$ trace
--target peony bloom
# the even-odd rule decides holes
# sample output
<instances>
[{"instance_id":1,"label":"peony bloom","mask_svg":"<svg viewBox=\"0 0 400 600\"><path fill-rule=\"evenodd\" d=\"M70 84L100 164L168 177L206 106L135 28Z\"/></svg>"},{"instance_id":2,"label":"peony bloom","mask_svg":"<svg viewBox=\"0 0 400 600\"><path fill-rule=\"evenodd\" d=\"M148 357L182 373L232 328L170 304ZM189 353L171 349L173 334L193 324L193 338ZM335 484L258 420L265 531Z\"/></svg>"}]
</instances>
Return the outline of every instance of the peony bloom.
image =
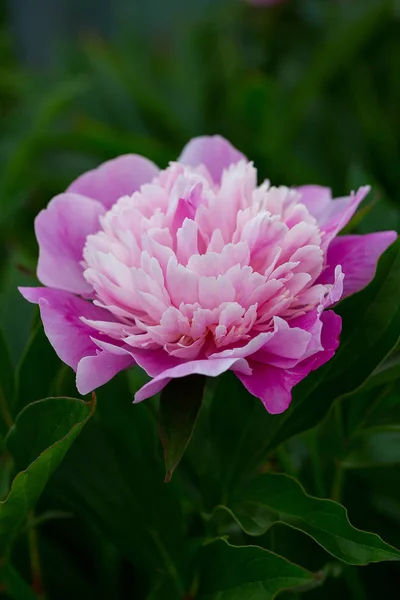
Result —
<instances>
[{"instance_id":1,"label":"peony bloom","mask_svg":"<svg viewBox=\"0 0 400 600\"><path fill-rule=\"evenodd\" d=\"M294 189L270 186L267 181L257 186L257 173L252 163L220 136L195 138L185 147L179 160L162 172L149 160L137 155L121 156L74 180L66 192L55 197L36 219L35 228L40 250L37 274L44 287L20 289L26 299L39 305L46 335L60 358L77 372L77 388L83 395L105 383L119 371L138 363L152 378L135 396L138 402L159 392L171 379L195 373L216 377L230 368L252 394L261 399L269 413L280 413L290 405L292 387L333 356L339 342L341 318L327 308L343 297L362 289L374 276L377 259L396 238L395 231L337 237L369 190L366 186L348 197L332 200L330 190L316 185Z\"/></svg>"}]
</instances>

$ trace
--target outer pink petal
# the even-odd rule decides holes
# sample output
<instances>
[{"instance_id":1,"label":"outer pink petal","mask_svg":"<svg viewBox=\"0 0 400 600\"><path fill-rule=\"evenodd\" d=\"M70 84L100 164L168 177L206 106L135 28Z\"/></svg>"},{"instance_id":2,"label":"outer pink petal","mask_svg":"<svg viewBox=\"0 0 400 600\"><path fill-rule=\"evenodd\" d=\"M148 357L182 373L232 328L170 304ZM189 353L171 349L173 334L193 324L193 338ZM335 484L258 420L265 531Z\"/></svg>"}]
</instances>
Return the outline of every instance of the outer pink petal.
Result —
<instances>
[{"instance_id":1,"label":"outer pink petal","mask_svg":"<svg viewBox=\"0 0 400 600\"><path fill-rule=\"evenodd\" d=\"M185 146L179 159L179 162L194 167L201 165L205 165L215 183L220 183L222 174L225 169L228 169L231 164L235 164L241 160L246 160L245 156L235 148L224 138L218 135L213 136L205 136L194 138Z\"/></svg>"},{"instance_id":2,"label":"outer pink petal","mask_svg":"<svg viewBox=\"0 0 400 600\"><path fill-rule=\"evenodd\" d=\"M108 312L70 293L64 291L45 288L19 288L22 295L30 302L39 304L43 324L46 335L60 359L76 371L79 362L83 357L96 355L98 348L91 338L95 331L81 321L79 317L83 316L89 319L109 320Z\"/></svg>"},{"instance_id":3,"label":"outer pink petal","mask_svg":"<svg viewBox=\"0 0 400 600\"><path fill-rule=\"evenodd\" d=\"M138 190L142 185L151 181L158 175L159 169L153 162L139 155L133 154L127 154L101 164L98 168L87 172L76 179L69 187L67 191L79 193L99 201L108 209L122 196L129 195Z\"/></svg>"},{"instance_id":4,"label":"outer pink petal","mask_svg":"<svg viewBox=\"0 0 400 600\"><path fill-rule=\"evenodd\" d=\"M308 209L312 216L316 218L318 222L322 221L325 213L329 211L329 208L332 202L332 196L330 188L314 185L307 185L296 188L301 194L301 201Z\"/></svg>"},{"instance_id":5,"label":"outer pink petal","mask_svg":"<svg viewBox=\"0 0 400 600\"><path fill-rule=\"evenodd\" d=\"M348 197L331 200L331 191L327 188L316 186L304 186L297 189L302 195L301 202L305 204L311 213L316 219L321 229L324 233L322 246L326 249L330 242L345 225L349 222L360 204L370 190L369 186L361 187L356 194L352 194Z\"/></svg>"},{"instance_id":6,"label":"outer pink petal","mask_svg":"<svg viewBox=\"0 0 400 600\"><path fill-rule=\"evenodd\" d=\"M292 396L291 393L292 387L298 382L292 372L260 363L251 363L252 373L250 376L239 373L236 374L249 392L261 400L268 412L272 414L278 414L284 412L290 405Z\"/></svg>"},{"instance_id":7,"label":"outer pink petal","mask_svg":"<svg viewBox=\"0 0 400 600\"><path fill-rule=\"evenodd\" d=\"M370 186L362 186L355 194L353 193L348 197L336 199L332 201L330 208L325 214L323 220L320 225L324 233L322 246L326 248L330 242L348 223L356 211L359 205L370 191Z\"/></svg>"},{"instance_id":8,"label":"outer pink petal","mask_svg":"<svg viewBox=\"0 0 400 600\"><path fill-rule=\"evenodd\" d=\"M344 273L343 294L343 298L357 292L365 287L373 278L375 274L378 259L382 254L397 238L397 234L394 230L363 235L358 235L340 236L334 239L329 246L327 253L327 265L320 277L317 283L331 283L334 278L334 273L336 265L341 265Z\"/></svg>"},{"instance_id":9,"label":"outer pink petal","mask_svg":"<svg viewBox=\"0 0 400 600\"><path fill-rule=\"evenodd\" d=\"M99 351L97 355L83 357L78 364L76 380L77 388L80 394L84 395L108 382L119 372L134 365L135 361L128 354L124 356L113 354L106 351Z\"/></svg>"},{"instance_id":10,"label":"outer pink petal","mask_svg":"<svg viewBox=\"0 0 400 600\"><path fill-rule=\"evenodd\" d=\"M39 246L39 258L37 272L38 278L43 284L55 288L81 294L89 294L92 288L84 279L81 263L84 244L87 236L98 231L100 227L99 218L104 212L104 207L98 202L90 198L71 193L66 193L55 197L49 204L47 208L40 212L35 221L35 231Z\"/></svg>"},{"instance_id":11,"label":"outer pink petal","mask_svg":"<svg viewBox=\"0 0 400 600\"><path fill-rule=\"evenodd\" d=\"M107 342L100 340L96 340L96 345L107 352L121 356L126 356L128 355L133 358L138 365L151 377L155 377L169 369L181 364L182 361L170 355L162 349L151 349L145 350L138 348L133 348L127 345L123 346L116 346L112 343Z\"/></svg>"},{"instance_id":12,"label":"outer pink petal","mask_svg":"<svg viewBox=\"0 0 400 600\"><path fill-rule=\"evenodd\" d=\"M253 361L249 362L252 370L251 376L238 371L237 375L249 392L260 399L270 414L278 414L285 411L290 404L292 396L292 388L311 372L321 366L333 356L338 346L341 327L341 318L332 311L326 311L321 316L322 325L321 342L324 349L303 361L292 369L282 369Z\"/></svg>"},{"instance_id":13,"label":"outer pink petal","mask_svg":"<svg viewBox=\"0 0 400 600\"><path fill-rule=\"evenodd\" d=\"M200 374L208 376L215 377L230 369L250 374L250 370L245 359L227 358L218 359L196 360L180 364L163 372L140 389L135 396L135 402L139 402L154 395L163 389L171 379L183 377L193 374Z\"/></svg>"}]
</instances>

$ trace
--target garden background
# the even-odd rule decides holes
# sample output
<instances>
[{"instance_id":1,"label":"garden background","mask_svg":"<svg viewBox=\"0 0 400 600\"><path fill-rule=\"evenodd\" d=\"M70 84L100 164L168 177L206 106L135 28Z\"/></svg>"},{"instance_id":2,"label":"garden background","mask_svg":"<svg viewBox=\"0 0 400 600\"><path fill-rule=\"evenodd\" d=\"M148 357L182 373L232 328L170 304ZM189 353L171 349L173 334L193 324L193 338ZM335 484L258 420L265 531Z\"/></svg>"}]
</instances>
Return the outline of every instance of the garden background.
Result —
<instances>
[{"instance_id":1,"label":"garden background","mask_svg":"<svg viewBox=\"0 0 400 600\"><path fill-rule=\"evenodd\" d=\"M11 442L15 454L6 449L4 438L11 420L30 402L51 396L77 397L71 370L61 364L46 339L34 307L19 296L17 285L36 285L37 248L33 227L34 216L79 174L119 154L138 152L165 168L192 136L219 133L228 139L257 165L259 175L275 184L296 185L311 183L329 186L338 197L368 182L373 190L350 226L359 233L400 228L400 3L396 0L288 0L273 6L255 6L241 0L202 0L92 1L8 0L0 6L0 304L0 381L13 400L10 415L3 413L0 431L0 499L5 499L19 463L26 467L33 446L47 447L40 437L62 419L66 407L55 403L53 413L35 414ZM38 503L13 538L12 571L0 568L0 598L64 600L68 598L168 600L182 597L169 582L175 571L167 556L166 577L154 557L166 549L157 538L172 535L174 549L180 544L176 496L187 497L181 508L192 547L205 528L200 516L214 506L215 484L204 483L202 498L191 484L203 475L193 472L193 463L210 450L195 436L171 484L163 484L163 459L152 411L157 404L150 400L148 409L131 406L132 393L142 375L134 370L127 376L118 377L98 392L98 410L47 483ZM353 395L341 413L324 411L294 433L301 433L267 457L277 469L296 476L309 494L342 501L354 526L380 534L388 543L400 548L400 373L395 352L383 378ZM398 594L400 567L390 561L364 567L342 565L299 530L278 524L251 543L273 550L327 579L322 586L279 596L285 598L369 600ZM219 421L220 451L229 466L229 452L236 447L235 424ZM356 445L341 435L345 429L381 426ZM6 527L0 518L0 549ZM227 533L225 518L221 516L221 532ZM71 419L83 425L84 413ZM243 540L235 530L228 528L234 539ZM197 598L195 582L190 597ZM197 507L195 516L186 504ZM302 433L321 420L317 428Z\"/></svg>"}]
</instances>

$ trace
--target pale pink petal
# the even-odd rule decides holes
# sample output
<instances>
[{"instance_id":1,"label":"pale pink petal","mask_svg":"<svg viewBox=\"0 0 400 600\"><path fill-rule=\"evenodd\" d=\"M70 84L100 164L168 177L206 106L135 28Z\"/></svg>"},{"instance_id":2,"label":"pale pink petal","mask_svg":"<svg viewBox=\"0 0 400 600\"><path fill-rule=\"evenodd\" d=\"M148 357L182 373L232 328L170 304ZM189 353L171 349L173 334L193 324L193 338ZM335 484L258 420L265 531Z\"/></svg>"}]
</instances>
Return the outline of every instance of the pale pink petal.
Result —
<instances>
[{"instance_id":1,"label":"pale pink petal","mask_svg":"<svg viewBox=\"0 0 400 600\"><path fill-rule=\"evenodd\" d=\"M333 200L328 211L324 215L323 220L319 223L324 234L322 242L322 247L327 248L330 242L347 224L353 216L359 205L370 191L370 186L365 186L360 188L355 194L353 193L348 197Z\"/></svg>"},{"instance_id":2,"label":"pale pink petal","mask_svg":"<svg viewBox=\"0 0 400 600\"><path fill-rule=\"evenodd\" d=\"M245 359L226 358L216 359L197 360L179 364L175 367L166 370L144 386L136 393L135 398L136 403L152 396L159 392L173 378L178 378L187 376L193 374L199 374L214 377L218 376L227 370L231 369L237 372L250 374L251 372Z\"/></svg>"},{"instance_id":3,"label":"pale pink petal","mask_svg":"<svg viewBox=\"0 0 400 600\"><path fill-rule=\"evenodd\" d=\"M81 294L89 294L92 289L91 285L85 281L81 264L83 257L83 248L88 235L97 232L100 228L99 218L104 212L104 208L98 201L73 193L64 193L54 198L46 208L40 212L35 221L35 230L39 248L39 258L37 272L39 280L45 285L63 290Z\"/></svg>"},{"instance_id":4,"label":"pale pink petal","mask_svg":"<svg viewBox=\"0 0 400 600\"><path fill-rule=\"evenodd\" d=\"M229 168L229 166L245 159L244 155L236 149L224 138L218 135L213 136L206 136L194 138L185 146L179 159L179 162L194 167L201 165L205 165L216 184L220 182L224 170Z\"/></svg>"},{"instance_id":5,"label":"pale pink petal","mask_svg":"<svg viewBox=\"0 0 400 600\"><path fill-rule=\"evenodd\" d=\"M299 327L292 327L285 321L278 317L274 317L275 333L253 357L257 361L281 368L287 369L295 367L305 354L311 340L311 333Z\"/></svg>"},{"instance_id":6,"label":"pale pink petal","mask_svg":"<svg viewBox=\"0 0 400 600\"><path fill-rule=\"evenodd\" d=\"M46 288L19 288L20 292L28 301L39 304L41 317L46 335L60 359L76 371L79 361L84 357L96 354L97 347L90 337L94 334L101 339L109 339L95 331L81 320L82 316L95 320L109 320L109 313L90 302L77 297L68 292Z\"/></svg>"},{"instance_id":7,"label":"pale pink petal","mask_svg":"<svg viewBox=\"0 0 400 600\"><path fill-rule=\"evenodd\" d=\"M316 219L323 233L322 244L322 248L327 248L330 242L343 228L351 219L358 207L370 190L369 186L361 187L355 194L353 193L348 197L333 199L331 197L331 191L327 188L316 186L304 186L296 189L301 195L300 201L305 204L310 212Z\"/></svg>"},{"instance_id":8,"label":"pale pink petal","mask_svg":"<svg viewBox=\"0 0 400 600\"><path fill-rule=\"evenodd\" d=\"M300 201L306 206L310 213L320 224L324 219L324 215L329 212L332 201L332 196L330 188L314 185L307 185L296 188L301 195Z\"/></svg>"},{"instance_id":9,"label":"pale pink petal","mask_svg":"<svg viewBox=\"0 0 400 600\"><path fill-rule=\"evenodd\" d=\"M273 331L270 332L260 333L253 338L248 342L245 345L230 349L221 351L210 355L209 359L220 358L245 358L254 354L263 347L270 338L274 335Z\"/></svg>"},{"instance_id":10,"label":"pale pink petal","mask_svg":"<svg viewBox=\"0 0 400 600\"><path fill-rule=\"evenodd\" d=\"M159 168L149 160L139 155L133 154L128 154L117 157L102 164L97 168L87 172L79 177L69 186L67 191L84 195L99 201L108 209L122 196L129 195L138 190L143 184L151 182L159 173Z\"/></svg>"},{"instance_id":11,"label":"pale pink petal","mask_svg":"<svg viewBox=\"0 0 400 600\"><path fill-rule=\"evenodd\" d=\"M338 302L342 298L343 294L345 275L343 274L341 265L337 265L333 275L334 279L333 284L325 298L322 303L321 308L326 308Z\"/></svg>"},{"instance_id":12,"label":"pale pink petal","mask_svg":"<svg viewBox=\"0 0 400 600\"><path fill-rule=\"evenodd\" d=\"M318 280L319 283L331 283L334 278L334 273L336 265L341 265L344 275L343 298L359 291L372 281L376 271L377 262L382 254L397 238L397 234L394 230L363 235L355 235L341 236L334 239L329 246L326 259L327 265Z\"/></svg>"}]
</instances>

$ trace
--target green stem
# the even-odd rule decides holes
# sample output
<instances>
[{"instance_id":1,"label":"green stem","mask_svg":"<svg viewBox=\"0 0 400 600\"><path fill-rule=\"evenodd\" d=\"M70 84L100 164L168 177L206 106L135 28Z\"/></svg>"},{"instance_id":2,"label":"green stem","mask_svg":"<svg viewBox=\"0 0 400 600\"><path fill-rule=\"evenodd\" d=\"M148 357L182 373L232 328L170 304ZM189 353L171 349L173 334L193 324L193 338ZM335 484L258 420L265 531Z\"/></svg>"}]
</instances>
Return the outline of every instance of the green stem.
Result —
<instances>
[{"instance_id":1,"label":"green stem","mask_svg":"<svg viewBox=\"0 0 400 600\"><path fill-rule=\"evenodd\" d=\"M185 592L185 588L182 580L168 551L165 547L155 530L151 530L150 532L153 539L156 545L157 546L166 566L168 572L171 578L175 585L177 590L181 597Z\"/></svg>"},{"instance_id":2,"label":"green stem","mask_svg":"<svg viewBox=\"0 0 400 600\"><path fill-rule=\"evenodd\" d=\"M353 600L364 600L366 596L365 589L361 578L359 569L357 567L346 565L344 568L344 578L349 589Z\"/></svg>"},{"instance_id":3,"label":"green stem","mask_svg":"<svg viewBox=\"0 0 400 600\"><path fill-rule=\"evenodd\" d=\"M1 387L0 388L0 410L2 414L5 423L8 429L12 429L11 428L14 424L14 422L10 411L5 397Z\"/></svg>"},{"instance_id":4,"label":"green stem","mask_svg":"<svg viewBox=\"0 0 400 600\"><path fill-rule=\"evenodd\" d=\"M38 539L36 527L33 525L34 519L34 514L31 510L28 515L28 540L30 560L32 581L32 588L41 600L45 598L43 583L38 543Z\"/></svg>"}]
</instances>

